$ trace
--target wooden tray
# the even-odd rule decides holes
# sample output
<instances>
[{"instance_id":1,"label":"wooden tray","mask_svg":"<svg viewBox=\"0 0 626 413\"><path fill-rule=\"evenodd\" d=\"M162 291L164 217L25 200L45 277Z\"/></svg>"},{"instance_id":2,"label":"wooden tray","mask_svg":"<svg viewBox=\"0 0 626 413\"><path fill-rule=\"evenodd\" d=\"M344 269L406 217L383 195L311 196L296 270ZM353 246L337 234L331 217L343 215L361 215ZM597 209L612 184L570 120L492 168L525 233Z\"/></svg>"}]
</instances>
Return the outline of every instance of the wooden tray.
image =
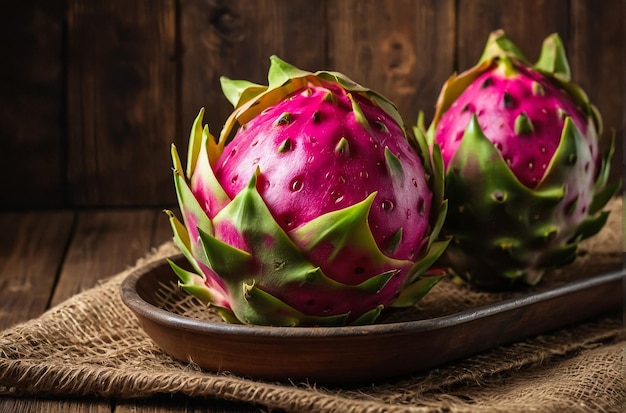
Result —
<instances>
[{"instance_id":1,"label":"wooden tray","mask_svg":"<svg viewBox=\"0 0 626 413\"><path fill-rule=\"evenodd\" d=\"M219 321L212 322L181 315L159 307L160 298L157 292L159 286L176 283L176 277L164 259L137 270L128 276L121 285L121 299L137 316L144 330L165 352L182 361L192 361L204 369L212 371L226 371L249 378L272 380L305 380L327 383L345 383L369 382L406 375L427 369L483 351L498 345L512 342L622 308L623 294L622 284L626 277L626 271L621 271L600 275L474 309L446 316L422 320L350 327L267 327L229 324Z\"/></svg>"}]
</instances>

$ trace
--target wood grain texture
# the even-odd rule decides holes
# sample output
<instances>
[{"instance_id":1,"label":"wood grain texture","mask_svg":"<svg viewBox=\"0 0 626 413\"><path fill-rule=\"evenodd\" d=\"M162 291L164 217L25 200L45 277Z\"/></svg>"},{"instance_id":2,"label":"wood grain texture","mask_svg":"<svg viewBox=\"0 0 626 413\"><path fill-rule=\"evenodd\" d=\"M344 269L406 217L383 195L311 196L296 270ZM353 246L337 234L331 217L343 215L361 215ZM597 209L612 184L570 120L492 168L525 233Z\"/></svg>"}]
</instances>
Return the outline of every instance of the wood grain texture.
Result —
<instances>
[{"instance_id":1,"label":"wood grain texture","mask_svg":"<svg viewBox=\"0 0 626 413\"><path fill-rule=\"evenodd\" d=\"M220 75L265 83L271 53L307 70L330 69L342 71L355 80L386 95L397 104L407 123L412 123L421 109L429 122L440 87L453 71L462 71L473 65L480 55L490 30L504 28L532 62L537 58L543 37L557 31L565 42L575 80L583 86L604 117L607 134L615 131L620 155L624 130L624 5L622 0L530 0L511 2L496 0L382 0L378 1L240 0L150 0L93 2L88 0L11 2L0 18L0 32L7 41L0 43L0 51L5 58L0 71L0 153L5 154L0 173L0 209L175 205L168 146L174 141L184 155L190 126L200 107L207 107L206 121L216 135L232 108L220 91ZM620 156L616 156L613 176L619 175Z\"/></svg>"},{"instance_id":2,"label":"wood grain texture","mask_svg":"<svg viewBox=\"0 0 626 413\"><path fill-rule=\"evenodd\" d=\"M624 2L620 0L593 1L589 0L572 0L571 17L573 30L568 47L568 52L573 80L583 88L602 115L604 124L603 147L608 143L610 135L616 133L616 150L612 166L611 179L620 178L623 154L624 123L626 119L624 104L624 80L624 59L626 55L626 44L624 40Z\"/></svg>"},{"instance_id":3,"label":"wood grain texture","mask_svg":"<svg viewBox=\"0 0 626 413\"><path fill-rule=\"evenodd\" d=\"M100 400L96 401L82 401L74 399L47 398L29 399L21 398L5 397L0 400L0 412L13 413L30 413L35 412L58 413L111 413L111 407L109 402Z\"/></svg>"},{"instance_id":4,"label":"wood grain texture","mask_svg":"<svg viewBox=\"0 0 626 413\"><path fill-rule=\"evenodd\" d=\"M339 2L328 1L328 66L343 73L365 86L380 92L394 102L407 122L414 123L420 110L424 111L427 121L431 119L434 112L434 105L441 86L453 71L454 55L454 1L416 0L387 0L372 2L365 2L357 0L348 0Z\"/></svg>"},{"instance_id":5,"label":"wood grain texture","mask_svg":"<svg viewBox=\"0 0 626 413\"><path fill-rule=\"evenodd\" d=\"M2 235L0 242L0 330L22 321L38 316L44 312L47 308L63 257L72 232L74 216L71 212L31 212L27 213L0 213L0 227Z\"/></svg>"},{"instance_id":6,"label":"wood grain texture","mask_svg":"<svg viewBox=\"0 0 626 413\"><path fill-rule=\"evenodd\" d=\"M118 413L151 412L149 413L186 413L190 412L197 413L240 413L258 411L258 409L254 409L251 405L239 402L230 401L208 398L191 398L175 395L164 395L162 396L156 396L149 399L135 400L122 400L116 401L113 412Z\"/></svg>"},{"instance_id":7,"label":"wood grain texture","mask_svg":"<svg viewBox=\"0 0 626 413\"><path fill-rule=\"evenodd\" d=\"M71 211L51 212L1 213L0 219L0 260L0 329L7 328L16 323L37 317L51 305L55 305L74 293L91 286L99 281L98 276L105 277L130 266L141 256L171 237L171 232L167 218L160 209L124 211L89 211L80 213L78 217ZM251 405L212 399L191 399L175 396L165 396L142 400L114 400L97 398L47 397L42 395L35 398L0 397L0 412L105 413L151 412L156 413L172 413L189 411L231 413L256 411ZM62 276L56 281L59 271Z\"/></svg>"},{"instance_id":8,"label":"wood grain texture","mask_svg":"<svg viewBox=\"0 0 626 413\"><path fill-rule=\"evenodd\" d=\"M269 65L269 57L274 54L303 69L314 71L322 68L324 52L323 31L323 2L304 0L281 1L269 0L250 1L246 0L182 0L180 4L180 35L182 52L181 93L182 130L177 132L177 144L185 153L191 125L200 108L206 107L205 121L214 135L218 135L222 125L232 110L232 106L222 94L219 79L221 75L234 79L244 79L267 85L267 72Z\"/></svg>"},{"instance_id":9,"label":"wood grain texture","mask_svg":"<svg viewBox=\"0 0 626 413\"><path fill-rule=\"evenodd\" d=\"M505 30L509 38L516 43L526 57L533 63L538 57L543 39L551 33L557 32L566 44L569 37L569 29L568 0L536 0L510 1L506 2L498 0L459 0L457 27L457 37L458 71L463 71L474 65L479 59L490 32L501 28Z\"/></svg>"},{"instance_id":10,"label":"wood grain texture","mask_svg":"<svg viewBox=\"0 0 626 413\"><path fill-rule=\"evenodd\" d=\"M69 187L72 205L91 206L155 205L175 201L171 188L169 147L174 137L176 84L175 41L175 1L121 0L98 2L83 0L71 0L68 4L69 57L68 62L68 116L69 120L68 165Z\"/></svg>"},{"instance_id":11,"label":"wood grain texture","mask_svg":"<svg viewBox=\"0 0 626 413\"><path fill-rule=\"evenodd\" d=\"M64 185L63 158L65 141L63 118L64 109L63 36L63 0L36 0L25 2L13 2L4 5L0 18L0 55L2 59L0 66L0 150L3 160L0 167L0 209L6 209L35 205L39 207L51 207L60 206L64 200Z\"/></svg>"},{"instance_id":12,"label":"wood grain texture","mask_svg":"<svg viewBox=\"0 0 626 413\"><path fill-rule=\"evenodd\" d=\"M146 210L85 211L78 214L75 232L62 267L58 283L51 301L51 305L55 305L84 290L93 287L96 283L129 267L150 250L154 234L156 211Z\"/></svg>"}]
</instances>

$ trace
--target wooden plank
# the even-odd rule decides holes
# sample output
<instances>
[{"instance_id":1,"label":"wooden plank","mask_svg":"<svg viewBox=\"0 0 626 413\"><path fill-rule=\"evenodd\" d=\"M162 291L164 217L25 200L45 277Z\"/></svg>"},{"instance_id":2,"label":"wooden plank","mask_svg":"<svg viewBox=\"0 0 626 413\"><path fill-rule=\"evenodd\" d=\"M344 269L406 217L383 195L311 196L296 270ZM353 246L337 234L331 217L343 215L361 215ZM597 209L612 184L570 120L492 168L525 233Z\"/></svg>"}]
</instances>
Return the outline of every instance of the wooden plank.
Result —
<instances>
[{"instance_id":1,"label":"wooden plank","mask_svg":"<svg viewBox=\"0 0 626 413\"><path fill-rule=\"evenodd\" d=\"M0 249L0 331L12 325L38 316L46 311L73 227L74 214L70 212L27 212L25 213L4 213L0 214Z\"/></svg>"},{"instance_id":2,"label":"wooden plank","mask_svg":"<svg viewBox=\"0 0 626 413\"><path fill-rule=\"evenodd\" d=\"M109 402L101 399L86 401L78 399L47 398L39 399L15 398L13 397L5 397L0 400L0 411L5 412L18 413L35 412L58 413L111 413L111 407Z\"/></svg>"},{"instance_id":3,"label":"wooden plank","mask_svg":"<svg viewBox=\"0 0 626 413\"><path fill-rule=\"evenodd\" d=\"M139 412L162 413L185 413L190 411L187 398L180 396L171 396L162 395L150 399L132 400L116 400L113 411L115 413L132 413Z\"/></svg>"},{"instance_id":4,"label":"wooden plank","mask_svg":"<svg viewBox=\"0 0 626 413\"><path fill-rule=\"evenodd\" d=\"M0 299L11 311L0 310L0 328L7 327L15 322L34 317L43 312L50 299L50 292L62 261L65 248L73 226L74 213L47 213L6 213L0 215L0 231L9 236L0 238ZM78 215L74 234L51 305L55 305L72 295L131 265L151 248L171 237L168 220L160 209L123 211L85 211ZM48 397L26 398L0 397L0 411L23 412L35 411L58 412L150 412L159 413L187 411L188 398L163 396L144 400L115 401L98 398L80 398ZM194 411L213 412L244 412L253 411L248 405L217 400L195 402ZM15 289L4 287L9 282L14 283L16 277L20 287L27 282L29 288L48 291L42 297L34 290L24 295L15 293ZM16 267L22 270L25 275L15 273ZM39 279L31 278L34 273ZM46 228L45 232L36 230ZM25 309L32 309L25 314Z\"/></svg>"},{"instance_id":5,"label":"wooden plank","mask_svg":"<svg viewBox=\"0 0 626 413\"><path fill-rule=\"evenodd\" d=\"M258 412L259 409L245 403L213 399L197 399L176 395L161 395L149 399L129 400L111 400L99 398L20 398L3 396L0 400L0 411L13 413L30 412L63 413L136 413L140 412L151 413L183 413L187 412L204 413L241 413Z\"/></svg>"},{"instance_id":6,"label":"wooden plank","mask_svg":"<svg viewBox=\"0 0 626 413\"><path fill-rule=\"evenodd\" d=\"M0 240L0 326L1 330L16 323L38 316L45 311L50 300L57 275L64 257L65 250L73 229L74 212L30 212L26 213L0 213L0 232L5 235ZM34 411L57 412L84 412L103 413L111 411L110 405L102 400L82 402L76 400L46 399L34 399L7 397L1 397L0 402L0 411L13 412L30 412Z\"/></svg>"},{"instance_id":7,"label":"wooden plank","mask_svg":"<svg viewBox=\"0 0 626 413\"><path fill-rule=\"evenodd\" d=\"M490 32L500 28L504 29L511 40L515 42L529 60L533 62L538 58L543 39L550 34L556 32L567 42L569 34L568 19L568 0L530 0L505 2L500 0L459 0L458 13L458 70L463 71L474 65L478 61Z\"/></svg>"},{"instance_id":8,"label":"wooden plank","mask_svg":"<svg viewBox=\"0 0 626 413\"><path fill-rule=\"evenodd\" d=\"M173 141L176 110L175 5L173 0L154 1L148 0L95 2L87 0L70 0L68 4L68 35L69 39L68 64L68 113L69 125L68 160L69 198L75 205L86 206L158 205L175 202L173 192L161 190L171 185L169 146Z\"/></svg>"},{"instance_id":9,"label":"wooden plank","mask_svg":"<svg viewBox=\"0 0 626 413\"><path fill-rule=\"evenodd\" d=\"M50 305L55 305L113 275L131 266L150 250L155 219L155 211L147 209L139 210L87 211L79 212L75 233L70 246Z\"/></svg>"},{"instance_id":10,"label":"wooden plank","mask_svg":"<svg viewBox=\"0 0 626 413\"><path fill-rule=\"evenodd\" d=\"M64 91L63 54L63 38L64 0L35 0L24 2L11 2L4 5L0 18L0 54L3 58L0 68L0 152L3 156L0 171L0 207L5 208L62 206L64 198L63 156L64 152L63 95Z\"/></svg>"},{"instance_id":11,"label":"wooden plank","mask_svg":"<svg viewBox=\"0 0 626 413\"><path fill-rule=\"evenodd\" d=\"M263 407L241 402L212 399L202 399L198 398L196 399L190 399L189 404L191 408L190 411L197 413L239 413L262 412L266 410Z\"/></svg>"},{"instance_id":12,"label":"wooden plank","mask_svg":"<svg viewBox=\"0 0 626 413\"><path fill-rule=\"evenodd\" d=\"M112 401L114 400L83 398L48 398L32 399L9 397L3 397L0 401L0 411L13 413L30 412L63 413L135 413L139 412L152 413L182 413L186 412L207 413L243 413L260 411L247 404L213 399L190 399L184 396L172 395L161 395L150 399L128 400Z\"/></svg>"},{"instance_id":13,"label":"wooden plank","mask_svg":"<svg viewBox=\"0 0 626 413\"><path fill-rule=\"evenodd\" d=\"M328 2L328 21L329 67L342 72L356 81L385 95L397 105L402 116L410 123L414 123L420 110L424 111L428 123L433 116L435 102L442 84L452 74L454 59L454 1L414 0L385 0L373 2L365 2L358 0L347 0L338 2Z\"/></svg>"},{"instance_id":14,"label":"wooden plank","mask_svg":"<svg viewBox=\"0 0 626 413\"><path fill-rule=\"evenodd\" d=\"M611 179L617 179L621 176L622 170L624 123L626 116L624 105L624 57L626 53L626 44L624 40L624 2L620 0L605 0L601 1L583 0L572 0L571 12L572 30L568 51L573 80L583 88L602 114L604 125L604 133L603 146L607 145L609 136L614 132L616 137L616 149L611 172Z\"/></svg>"},{"instance_id":15,"label":"wooden plank","mask_svg":"<svg viewBox=\"0 0 626 413\"><path fill-rule=\"evenodd\" d=\"M120 413L146 412L155 413L181 413L185 412L204 413L239 413L256 412L260 409L255 409L252 405L244 403L210 398L191 398L180 395L159 395L148 399L132 400L121 400L116 402L114 406L113 413Z\"/></svg>"},{"instance_id":16,"label":"wooden plank","mask_svg":"<svg viewBox=\"0 0 626 413\"><path fill-rule=\"evenodd\" d=\"M218 77L223 75L235 79L245 79L258 83L267 84L267 70L269 66L269 56L274 54L303 69L314 71L320 69L324 61L323 8L320 2L305 0L282 1L278 0L217 0L183 0L180 4L180 36L183 53L181 87L181 125L176 134L179 150L184 156L187 146L187 141L192 123L201 107L206 107L205 123L208 123L213 134L219 134L220 129L233 108L222 94Z\"/></svg>"}]
</instances>

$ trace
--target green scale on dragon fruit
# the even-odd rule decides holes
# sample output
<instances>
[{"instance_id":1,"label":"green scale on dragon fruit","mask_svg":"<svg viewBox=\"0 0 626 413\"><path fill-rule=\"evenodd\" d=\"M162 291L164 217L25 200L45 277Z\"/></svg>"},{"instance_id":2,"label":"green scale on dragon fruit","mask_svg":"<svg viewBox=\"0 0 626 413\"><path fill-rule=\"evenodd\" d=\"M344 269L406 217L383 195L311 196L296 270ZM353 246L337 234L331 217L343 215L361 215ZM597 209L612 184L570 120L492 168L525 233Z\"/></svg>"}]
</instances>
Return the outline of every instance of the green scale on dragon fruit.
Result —
<instances>
[{"instance_id":1,"label":"green scale on dragon fruit","mask_svg":"<svg viewBox=\"0 0 626 413\"><path fill-rule=\"evenodd\" d=\"M446 194L451 205L444 232L454 238L446 253L444 262L458 275L479 287L500 289L518 285L539 283L546 271L575 261L579 241L597 233L605 223L608 213L600 211L617 189L618 183L606 184L614 145L612 140L604 157L599 154L599 137L602 132L601 117L580 87L571 82L569 66L561 41L556 33L545 39L538 62L532 66L501 30L491 34L479 63L464 73L452 76L442 88L433 122L426 133L430 143L439 145L446 170ZM423 128L416 127L416 133L423 133Z\"/></svg>"},{"instance_id":2,"label":"green scale on dragon fruit","mask_svg":"<svg viewBox=\"0 0 626 413\"><path fill-rule=\"evenodd\" d=\"M305 72L273 56L266 86L222 78L222 88L235 108L216 140L202 124L202 110L191 129L186 180L176 151L173 147L174 177L184 225L170 212L175 240L196 271L187 271L172 263L183 288L217 309L226 321L270 325L336 325L373 323L385 308L415 305L441 278L427 271L444 250L448 241L437 239L447 211L443 195L443 165L440 154L430 155L425 142L417 142L407 135L398 112L389 101L336 72Z\"/></svg>"}]
</instances>

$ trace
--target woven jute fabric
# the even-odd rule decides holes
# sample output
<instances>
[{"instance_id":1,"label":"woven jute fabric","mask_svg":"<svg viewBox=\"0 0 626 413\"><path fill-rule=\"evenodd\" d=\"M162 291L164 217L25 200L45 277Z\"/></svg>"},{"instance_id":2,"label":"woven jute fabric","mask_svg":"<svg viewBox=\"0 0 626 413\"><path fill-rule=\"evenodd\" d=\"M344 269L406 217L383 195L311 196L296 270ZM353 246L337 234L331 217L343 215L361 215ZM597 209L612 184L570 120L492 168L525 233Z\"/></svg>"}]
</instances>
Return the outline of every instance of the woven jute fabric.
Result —
<instances>
[{"instance_id":1,"label":"woven jute fabric","mask_svg":"<svg viewBox=\"0 0 626 413\"><path fill-rule=\"evenodd\" d=\"M119 398L140 398L163 394L178 394L202 398L215 398L248 402L273 411L370 412L626 412L626 369L624 361L626 335L621 314L609 314L515 343L494 348L477 355L424 372L399 379L350 387L335 387L317 383L267 382L228 374L204 371L193 364L175 360L164 352L144 333L135 317L122 303L119 292L120 284L130 272L151 262L178 253L173 243L166 243L139 261L133 268L105 279L97 286L71 298L37 318L15 326L0 333L0 394L19 395L94 395ZM573 264L546 277L545 285L622 269L621 200L611 202L613 211L609 222L599 235L585 242L583 248L586 252ZM476 291L466 285L444 280L418 306L428 316L437 316L461 309L492 303L524 292L494 294ZM402 313L394 314L401 321Z\"/></svg>"}]
</instances>

